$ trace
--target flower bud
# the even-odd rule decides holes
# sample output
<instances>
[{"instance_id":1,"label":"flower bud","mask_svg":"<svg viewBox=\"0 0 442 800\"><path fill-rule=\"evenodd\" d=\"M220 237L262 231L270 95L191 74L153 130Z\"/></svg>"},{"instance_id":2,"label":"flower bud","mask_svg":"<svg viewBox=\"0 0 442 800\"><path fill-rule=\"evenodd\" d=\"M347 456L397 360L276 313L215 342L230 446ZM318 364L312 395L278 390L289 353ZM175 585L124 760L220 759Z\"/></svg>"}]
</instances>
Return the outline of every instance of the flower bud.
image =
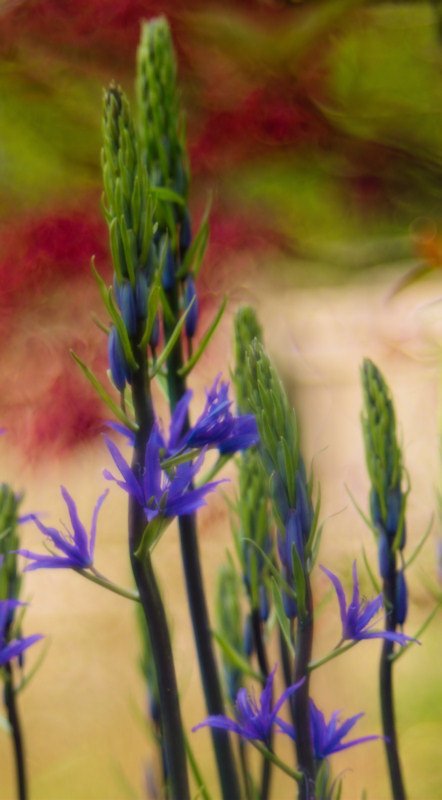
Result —
<instances>
[{"instance_id":1,"label":"flower bud","mask_svg":"<svg viewBox=\"0 0 442 800\"><path fill-rule=\"evenodd\" d=\"M135 296L136 313L139 320L145 320L147 316L148 294L148 282L146 272L143 270L138 270L136 275Z\"/></svg>"},{"instance_id":2,"label":"flower bud","mask_svg":"<svg viewBox=\"0 0 442 800\"><path fill-rule=\"evenodd\" d=\"M243 635L243 649L245 654L249 659L252 655L254 650L253 631L252 627L251 618L249 614L245 621Z\"/></svg>"},{"instance_id":3,"label":"flower bud","mask_svg":"<svg viewBox=\"0 0 442 800\"><path fill-rule=\"evenodd\" d=\"M192 305L186 317L185 324L186 336L190 339L195 335L198 319L198 301L195 284L192 276L190 274L185 278L184 291L184 298L185 308L187 309L192 301L193 301Z\"/></svg>"},{"instance_id":4,"label":"flower bud","mask_svg":"<svg viewBox=\"0 0 442 800\"><path fill-rule=\"evenodd\" d=\"M392 558L389 542L385 533L381 530L379 534L378 549L379 571L381 576L384 580L389 577L391 568Z\"/></svg>"},{"instance_id":5,"label":"flower bud","mask_svg":"<svg viewBox=\"0 0 442 800\"><path fill-rule=\"evenodd\" d=\"M265 586L262 583L259 587L259 617L262 622L266 622L269 616L269 603L268 594Z\"/></svg>"},{"instance_id":6,"label":"flower bud","mask_svg":"<svg viewBox=\"0 0 442 800\"><path fill-rule=\"evenodd\" d=\"M166 247L166 251L165 256L162 274L162 283L163 287L166 291L170 291L174 287L175 283L175 260L169 242Z\"/></svg>"},{"instance_id":7,"label":"flower bud","mask_svg":"<svg viewBox=\"0 0 442 800\"><path fill-rule=\"evenodd\" d=\"M192 239L192 234L190 218L188 210L186 209L183 216L180 227L179 243L180 253L181 258L183 258L190 246Z\"/></svg>"},{"instance_id":8,"label":"flower bud","mask_svg":"<svg viewBox=\"0 0 442 800\"><path fill-rule=\"evenodd\" d=\"M399 570L396 575L395 598L395 604L396 620L398 625L403 625L407 617L408 605L408 591L403 570Z\"/></svg>"},{"instance_id":9,"label":"flower bud","mask_svg":"<svg viewBox=\"0 0 442 800\"><path fill-rule=\"evenodd\" d=\"M158 346L160 337L160 325L158 313L155 317L153 325L149 343L151 348L155 351Z\"/></svg>"},{"instance_id":10,"label":"flower bud","mask_svg":"<svg viewBox=\"0 0 442 800\"><path fill-rule=\"evenodd\" d=\"M383 527L383 523L380 505L379 498L377 491L373 486L370 491L370 507L371 519L375 526L379 527Z\"/></svg>"},{"instance_id":11,"label":"flower bud","mask_svg":"<svg viewBox=\"0 0 442 800\"><path fill-rule=\"evenodd\" d=\"M295 619L298 613L296 601L292 596L283 591L282 594L282 599L283 603L284 611L288 619Z\"/></svg>"},{"instance_id":12,"label":"flower bud","mask_svg":"<svg viewBox=\"0 0 442 800\"><path fill-rule=\"evenodd\" d=\"M122 392L125 388L127 375L128 370L123 350L118 333L114 325L112 326L108 340L108 351L109 365L113 382L117 389Z\"/></svg>"},{"instance_id":13,"label":"flower bud","mask_svg":"<svg viewBox=\"0 0 442 800\"><path fill-rule=\"evenodd\" d=\"M400 487L396 487L395 489L389 491L387 495L387 515L386 526L385 524L387 535L393 539L398 529L402 504L402 493Z\"/></svg>"},{"instance_id":14,"label":"flower bud","mask_svg":"<svg viewBox=\"0 0 442 800\"><path fill-rule=\"evenodd\" d=\"M126 328L129 335L131 336L135 334L137 325L137 314L134 294L130 281L124 280L120 285L116 280L114 284L117 302Z\"/></svg>"}]
</instances>

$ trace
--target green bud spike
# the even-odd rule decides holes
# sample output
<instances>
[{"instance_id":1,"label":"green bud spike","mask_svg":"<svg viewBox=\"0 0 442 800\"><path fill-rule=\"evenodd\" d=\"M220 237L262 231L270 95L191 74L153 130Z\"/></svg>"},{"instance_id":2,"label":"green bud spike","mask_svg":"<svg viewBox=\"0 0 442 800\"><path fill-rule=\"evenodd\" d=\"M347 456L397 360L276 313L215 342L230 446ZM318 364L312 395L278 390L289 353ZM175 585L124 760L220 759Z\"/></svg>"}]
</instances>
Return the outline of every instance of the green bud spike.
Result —
<instances>
[{"instance_id":1,"label":"green bud spike","mask_svg":"<svg viewBox=\"0 0 442 800\"><path fill-rule=\"evenodd\" d=\"M185 150L184 129L176 85L176 63L169 26L165 17L158 17L143 24L140 43L137 54L137 69L136 92L139 110L139 129L143 160L154 185L173 188L181 197L186 198L188 190L188 168Z\"/></svg>"},{"instance_id":2,"label":"green bud spike","mask_svg":"<svg viewBox=\"0 0 442 800\"><path fill-rule=\"evenodd\" d=\"M263 459L266 470L271 474L275 472L280 476L290 507L294 508L296 504L296 488L294 478L300 465L299 440L295 412L290 406L283 386L261 344L256 339L247 347L244 373L245 377L245 387L251 410L256 416L261 442Z\"/></svg>"},{"instance_id":3,"label":"green bud spike","mask_svg":"<svg viewBox=\"0 0 442 800\"><path fill-rule=\"evenodd\" d=\"M19 548L19 540L17 529L18 508L21 498L16 496L10 487L6 484L0 484L0 555L3 559L0 564L0 600L10 598L19 598L20 578L17 568L17 555L11 552Z\"/></svg>"},{"instance_id":4,"label":"green bud spike","mask_svg":"<svg viewBox=\"0 0 442 800\"><path fill-rule=\"evenodd\" d=\"M400 521L403 528L406 495L402 490L402 484L404 471L401 451L397 440L395 412L390 391L380 371L372 361L365 359L362 366L363 410L361 418L363 431L367 468L372 486L371 493L371 514L374 525L388 528L387 532L390 537L396 534ZM401 546L399 540L396 546Z\"/></svg>"},{"instance_id":5,"label":"green bud spike","mask_svg":"<svg viewBox=\"0 0 442 800\"><path fill-rule=\"evenodd\" d=\"M235 369L233 378L234 382L238 409L240 413L250 413L251 409L248 394L248 389L245 374L246 367L247 351L255 338L258 342L263 342L262 331L254 310L250 307L244 307L239 309L235 316L234 325L235 340L234 344L235 352Z\"/></svg>"},{"instance_id":6,"label":"green bud spike","mask_svg":"<svg viewBox=\"0 0 442 800\"><path fill-rule=\"evenodd\" d=\"M119 284L127 277L135 287L136 270L144 266L153 232L153 205L149 197L149 187L145 171L141 166L138 146L128 101L121 88L112 83L104 95L103 112L103 133L102 164L106 217L109 227L110 243L115 271Z\"/></svg>"}]
</instances>

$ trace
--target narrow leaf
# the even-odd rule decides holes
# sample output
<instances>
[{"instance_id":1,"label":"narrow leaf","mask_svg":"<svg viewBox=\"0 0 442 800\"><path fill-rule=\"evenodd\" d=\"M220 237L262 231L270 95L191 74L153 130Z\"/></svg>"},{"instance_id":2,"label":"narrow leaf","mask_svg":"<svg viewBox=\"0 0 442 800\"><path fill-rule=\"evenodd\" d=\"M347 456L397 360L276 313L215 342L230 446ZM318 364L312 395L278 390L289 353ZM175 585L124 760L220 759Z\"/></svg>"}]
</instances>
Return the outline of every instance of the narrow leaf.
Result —
<instances>
[{"instance_id":1,"label":"narrow leaf","mask_svg":"<svg viewBox=\"0 0 442 800\"><path fill-rule=\"evenodd\" d=\"M220 322L224 313L227 303L227 297L224 298L211 324L201 339L191 358L187 360L185 364L178 370L178 374L182 377L186 377L197 363L208 345Z\"/></svg>"},{"instance_id":2,"label":"narrow leaf","mask_svg":"<svg viewBox=\"0 0 442 800\"><path fill-rule=\"evenodd\" d=\"M70 353L75 362L78 364L86 378L91 384L97 393L113 414L126 426L131 430L136 432L138 428L135 422L129 419L123 411L113 399L95 375L72 349Z\"/></svg>"}]
</instances>

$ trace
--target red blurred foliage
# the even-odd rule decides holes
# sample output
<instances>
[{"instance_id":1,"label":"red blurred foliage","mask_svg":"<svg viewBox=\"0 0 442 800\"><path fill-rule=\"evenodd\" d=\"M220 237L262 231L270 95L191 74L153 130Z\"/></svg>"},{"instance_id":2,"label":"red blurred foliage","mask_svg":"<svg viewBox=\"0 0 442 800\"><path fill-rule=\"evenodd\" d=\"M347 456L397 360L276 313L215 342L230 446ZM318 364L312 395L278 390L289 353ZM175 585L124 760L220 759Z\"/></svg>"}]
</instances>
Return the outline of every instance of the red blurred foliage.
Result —
<instances>
[{"instance_id":1,"label":"red blurred foliage","mask_svg":"<svg viewBox=\"0 0 442 800\"><path fill-rule=\"evenodd\" d=\"M215 171L224 165L246 160L255 155L262 155L264 150L268 148L294 146L318 144L325 140L329 133L327 125L312 104L304 97L294 95L292 90L279 84L255 88L234 108L222 111L213 111L203 121L200 131L193 132L190 148L192 168L196 175L200 171Z\"/></svg>"},{"instance_id":2,"label":"red blurred foliage","mask_svg":"<svg viewBox=\"0 0 442 800\"><path fill-rule=\"evenodd\" d=\"M103 405L88 383L72 363L51 382L42 395L37 398L28 417L26 426L17 431L20 446L31 461L36 460L43 452L63 455L97 437L103 430L103 424L106 414Z\"/></svg>"},{"instance_id":3,"label":"red blurred foliage","mask_svg":"<svg viewBox=\"0 0 442 800\"><path fill-rule=\"evenodd\" d=\"M65 212L55 212L45 216L22 219L4 226L0 230L0 326L3 331L6 322L9 330L14 321L13 314L17 309L35 301L36 295L46 293L50 287L54 287L64 281L70 282L90 275L89 267L91 256L95 255L101 264L108 261L107 246L107 233L104 225L97 215L75 211L70 214Z\"/></svg>"}]
</instances>

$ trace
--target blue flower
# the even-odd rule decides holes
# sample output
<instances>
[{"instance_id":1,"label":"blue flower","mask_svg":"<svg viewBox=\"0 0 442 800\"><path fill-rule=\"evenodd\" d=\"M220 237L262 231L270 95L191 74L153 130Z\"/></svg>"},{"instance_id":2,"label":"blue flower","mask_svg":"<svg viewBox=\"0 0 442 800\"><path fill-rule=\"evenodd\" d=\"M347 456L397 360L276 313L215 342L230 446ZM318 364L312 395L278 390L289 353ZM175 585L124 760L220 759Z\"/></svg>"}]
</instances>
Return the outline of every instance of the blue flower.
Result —
<instances>
[{"instance_id":1,"label":"blue flower","mask_svg":"<svg viewBox=\"0 0 442 800\"><path fill-rule=\"evenodd\" d=\"M364 714L360 713L339 724L339 711L333 712L329 722L326 722L324 715L316 706L312 699L310 699L310 724L314 756L318 760L322 760L333 754L365 742L384 738L382 736L374 735L365 736L360 738L345 742L342 741L356 723ZM292 739L296 740L296 733L294 727L282 720L278 719L277 724L283 732L290 736Z\"/></svg>"},{"instance_id":2,"label":"blue flower","mask_svg":"<svg viewBox=\"0 0 442 800\"><path fill-rule=\"evenodd\" d=\"M34 643L43 638L43 636L38 634L23 638L7 641L8 634L14 609L25 604L13 599L0 600L0 667L4 666L14 658L20 655Z\"/></svg>"},{"instance_id":3,"label":"blue flower","mask_svg":"<svg viewBox=\"0 0 442 800\"><path fill-rule=\"evenodd\" d=\"M356 561L353 561L353 591L351 601L347 608L345 595L343 587L337 576L329 570L322 566L320 567L333 583L339 603L342 626L342 639L358 641L364 639L381 638L396 642L403 646L408 642L416 640L403 634L387 631L372 631L368 628L375 623L371 621L381 608L383 604L382 593L371 601L360 600Z\"/></svg>"},{"instance_id":4,"label":"blue flower","mask_svg":"<svg viewBox=\"0 0 442 800\"><path fill-rule=\"evenodd\" d=\"M178 403L173 413L169 433L169 440L166 447L170 455L187 448L197 448L208 447L217 448L224 454L246 449L258 443L259 437L256 422L254 416L250 414L235 416L231 413L230 409L232 402L228 397L229 384L221 381L221 375L218 375L210 389L206 391L206 401L203 411L192 428L184 431L187 420L189 404L192 397L192 391L187 391Z\"/></svg>"},{"instance_id":5,"label":"blue flower","mask_svg":"<svg viewBox=\"0 0 442 800\"><path fill-rule=\"evenodd\" d=\"M63 555L52 554L48 555L37 554L25 549L21 549L16 552L33 561L26 566L24 572L43 568L62 568L85 569L91 566L93 561L98 513L109 490L105 491L98 499L92 517L90 537L79 519L75 502L65 488L61 486L61 492L69 512L73 533L67 529L63 533L54 528L45 526L36 515L28 515L39 529Z\"/></svg>"},{"instance_id":6,"label":"blue flower","mask_svg":"<svg viewBox=\"0 0 442 800\"><path fill-rule=\"evenodd\" d=\"M206 720L194 727L192 732L206 726L214 728L218 728L235 733L247 740L256 740L268 745L270 741L271 731L275 722L279 722L277 715L283 704L301 685L306 678L303 678L295 684L286 689L274 705L272 704L273 684L276 668L268 676L258 704L253 695L247 693L246 689L242 688L237 694L235 706L237 721L222 715L209 716Z\"/></svg>"},{"instance_id":7,"label":"blue flower","mask_svg":"<svg viewBox=\"0 0 442 800\"><path fill-rule=\"evenodd\" d=\"M156 423L153 428L146 447L144 468L141 478L137 478L117 447L110 439L105 439L109 451L124 480L117 479L106 469L103 474L106 479L115 481L122 489L135 498L143 509L148 522L158 516L165 518L171 518L192 513L198 508L205 504L205 495L216 487L221 481L208 483L198 488L193 488L192 482L201 465L204 456L203 452L194 463L189 462L182 464L167 472L161 468L160 457L162 446L162 440Z\"/></svg>"}]
</instances>

